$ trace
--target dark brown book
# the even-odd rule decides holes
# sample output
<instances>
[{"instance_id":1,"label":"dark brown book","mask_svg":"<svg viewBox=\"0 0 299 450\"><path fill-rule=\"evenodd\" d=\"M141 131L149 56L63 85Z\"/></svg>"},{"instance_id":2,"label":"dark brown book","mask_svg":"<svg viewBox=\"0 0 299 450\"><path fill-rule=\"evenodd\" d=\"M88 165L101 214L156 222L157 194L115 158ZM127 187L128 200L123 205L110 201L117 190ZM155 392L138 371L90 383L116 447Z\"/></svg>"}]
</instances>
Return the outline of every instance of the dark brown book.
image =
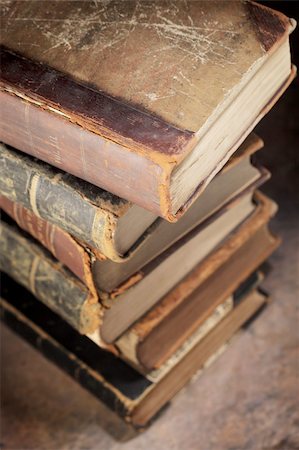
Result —
<instances>
[{"instance_id":1,"label":"dark brown book","mask_svg":"<svg viewBox=\"0 0 299 450\"><path fill-rule=\"evenodd\" d=\"M219 318L220 314L216 307L221 306L220 312L225 311L224 305L228 309L231 297L234 292L247 277L262 264L279 245L280 240L270 233L267 222L270 218L264 215L265 221L255 233L251 236L246 235L246 227L227 240L217 252L219 258L215 263L215 254L200 265L181 283L180 288L171 292L155 307L120 337L116 344L123 357L140 370L146 373L158 369L168 360L174 352L180 353L180 347L196 330L205 325L205 323L213 313ZM214 263L215 269L205 280L203 275L206 271L208 265ZM194 291L186 296L187 286L192 286Z\"/></svg>"},{"instance_id":2,"label":"dark brown book","mask_svg":"<svg viewBox=\"0 0 299 450\"><path fill-rule=\"evenodd\" d=\"M291 70L288 36L295 23L282 14L253 2L239 1L232 2L178 1L175 7L167 1L148 2L138 1L100 3L83 1L43 2L31 0L10 2L3 8L1 41L3 45L1 56L1 138L4 142L137 204L170 221L176 220L191 204L228 160L257 123L278 99L294 76L295 69Z\"/></svg>"},{"instance_id":3,"label":"dark brown book","mask_svg":"<svg viewBox=\"0 0 299 450\"><path fill-rule=\"evenodd\" d=\"M85 337L78 334L59 317L39 302L25 289L4 275L1 305L1 315L6 324L27 340L43 354L71 376L105 404L126 422L137 428L144 427L171 398L191 379L194 374L207 365L224 344L228 342L240 327L245 324L264 307L267 302L267 297L262 293L256 290L246 291L236 304L233 310L202 340L196 345L161 379L156 382L152 382L119 359L112 354L101 349Z\"/></svg>"},{"instance_id":4,"label":"dark brown book","mask_svg":"<svg viewBox=\"0 0 299 450\"><path fill-rule=\"evenodd\" d=\"M39 171L39 163L31 160L5 148L2 155L3 161L3 172L0 183L0 190L5 196L0 196L0 206L8 214L25 230L40 242L60 261L81 279L90 289L108 293L117 290L124 283L128 286L136 281L136 273L149 262L193 229L221 214L246 192L251 192L266 180L269 175L265 169L254 167L250 160L252 153L261 148L262 142L256 135L250 135L236 153L199 198L177 224L171 224L159 218L146 230L130 252L118 262L103 258L96 249L89 247L78 239L83 236L82 230L86 229L86 225L89 221L87 206L93 207L94 215L90 215L92 221L101 215L101 208L97 208L94 201L88 200L82 189L76 188L64 174L62 179L42 164ZM122 218L112 224L110 218L107 219L112 234L99 231L97 239L94 233L94 240L102 244L102 248L112 249L116 241L116 235L120 228L120 223L124 223ZM129 228L133 228L138 219L136 215ZM39 184L30 181L39 177ZM33 209L31 202L38 206ZM104 214L109 217L104 207ZM42 217L49 217L50 222ZM103 220L103 227L105 231L105 221ZM76 199L72 203L72 195ZM102 193L100 189L98 199ZM53 223L61 225L57 227ZM74 232L70 234L66 230Z\"/></svg>"}]
</instances>

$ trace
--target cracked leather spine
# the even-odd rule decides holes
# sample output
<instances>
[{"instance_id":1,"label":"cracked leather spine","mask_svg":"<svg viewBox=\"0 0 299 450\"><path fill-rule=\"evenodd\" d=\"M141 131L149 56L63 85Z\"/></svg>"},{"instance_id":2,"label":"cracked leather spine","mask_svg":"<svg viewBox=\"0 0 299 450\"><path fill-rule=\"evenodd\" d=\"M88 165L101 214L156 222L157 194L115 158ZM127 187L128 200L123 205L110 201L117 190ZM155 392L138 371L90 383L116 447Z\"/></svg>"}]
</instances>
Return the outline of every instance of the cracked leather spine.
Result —
<instances>
[{"instance_id":1,"label":"cracked leather spine","mask_svg":"<svg viewBox=\"0 0 299 450\"><path fill-rule=\"evenodd\" d=\"M71 235L60 228L41 218L28 209L17 203L12 201L5 197L0 195L0 207L7 214L17 223L19 227L26 231L52 253L53 256L72 272L96 295L96 291L91 270L92 265L95 258L91 251L82 244L75 240Z\"/></svg>"}]
</instances>

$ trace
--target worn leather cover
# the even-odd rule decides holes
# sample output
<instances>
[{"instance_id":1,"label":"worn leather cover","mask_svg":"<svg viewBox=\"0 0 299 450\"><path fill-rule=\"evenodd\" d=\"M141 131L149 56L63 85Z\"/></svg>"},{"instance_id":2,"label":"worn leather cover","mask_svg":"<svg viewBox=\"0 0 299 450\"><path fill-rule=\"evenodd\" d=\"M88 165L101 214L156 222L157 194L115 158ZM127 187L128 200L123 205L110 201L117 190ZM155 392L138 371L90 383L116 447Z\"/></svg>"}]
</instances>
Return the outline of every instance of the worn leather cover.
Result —
<instances>
[{"instance_id":1,"label":"worn leather cover","mask_svg":"<svg viewBox=\"0 0 299 450\"><path fill-rule=\"evenodd\" d=\"M293 25L285 16L268 8L249 2L221 2L179 1L174 8L171 2L115 1L100 5L96 2L55 2L18 1L3 5L3 16L1 80L1 97L2 107L1 136L5 142L140 205L171 221L176 220L199 194L214 173L205 180L200 180L199 185L187 203L174 215L171 211L169 186L172 171L193 149L199 138L198 133L217 106L224 103L230 91L236 87L257 61L261 61L285 40ZM217 165L218 170L280 96L293 77L293 72L262 112L258 110L256 119Z\"/></svg>"},{"instance_id":2,"label":"worn leather cover","mask_svg":"<svg viewBox=\"0 0 299 450\"><path fill-rule=\"evenodd\" d=\"M91 269L95 256L85 247L77 241L68 233L62 229L41 218L18 203L11 201L5 197L0 195L0 208L14 220L19 226L42 244L44 248L48 249L55 258L66 267L72 271L89 289L96 296L96 288L95 288Z\"/></svg>"}]
</instances>

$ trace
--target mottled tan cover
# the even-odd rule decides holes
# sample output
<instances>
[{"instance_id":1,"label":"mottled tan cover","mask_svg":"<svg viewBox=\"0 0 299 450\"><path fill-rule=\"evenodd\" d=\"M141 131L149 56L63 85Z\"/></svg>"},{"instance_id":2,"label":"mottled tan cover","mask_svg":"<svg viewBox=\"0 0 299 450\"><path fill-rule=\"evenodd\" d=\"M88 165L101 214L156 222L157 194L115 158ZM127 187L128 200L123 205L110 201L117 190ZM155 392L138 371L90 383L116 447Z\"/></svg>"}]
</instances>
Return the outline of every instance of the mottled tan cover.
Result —
<instances>
[{"instance_id":1,"label":"mottled tan cover","mask_svg":"<svg viewBox=\"0 0 299 450\"><path fill-rule=\"evenodd\" d=\"M241 81L257 61L261 61L284 41L292 28L290 21L284 15L254 3L241 1L177 1L134 1L91 2L69 1L58 2L22 1L3 3L2 62L2 85L1 100L3 104L2 137L4 141L146 208L171 221L176 220L200 192L200 185L175 217L171 208L169 185L172 171L194 148L198 140L197 132L228 95ZM261 111L257 111L256 122L266 113L281 94L294 75L293 73L269 104ZM230 151L236 148L251 130L243 130L244 134Z\"/></svg>"},{"instance_id":2,"label":"mottled tan cover","mask_svg":"<svg viewBox=\"0 0 299 450\"><path fill-rule=\"evenodd\" d=\"M2 44L32 60L39 61L64 73L73 78L124 102L153 113L179 128L195 132L200 129L216 107L254 63L275 45L288 29L288 19L281 14L253 3L241 1L223 1L121 0L105 2L82 1L42 2L38 1L19 1L3 4L3 17Z\"/></svg>"}]
</instances>

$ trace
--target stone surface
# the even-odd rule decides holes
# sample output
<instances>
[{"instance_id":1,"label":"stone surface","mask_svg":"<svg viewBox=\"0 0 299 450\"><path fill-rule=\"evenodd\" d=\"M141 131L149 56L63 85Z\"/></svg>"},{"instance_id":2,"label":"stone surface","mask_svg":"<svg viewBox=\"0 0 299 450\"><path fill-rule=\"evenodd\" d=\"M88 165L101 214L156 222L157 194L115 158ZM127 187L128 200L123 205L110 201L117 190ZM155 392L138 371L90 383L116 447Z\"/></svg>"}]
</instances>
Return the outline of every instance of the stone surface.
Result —
<instances>
[{"instance_id":1,"label":"stone surface","mask_svg":"<svg viewBox=\"0 0 299 450\"><path fill-rule=\"evenodd\" d=\"M110 429L114 420L111 413L103 408L93 397L4 326L2 326L1 380L2 418L1 449L20 450L26 449L35 450L108 450L149 450L292 450L299 449L299 233L299 165L298 155L299 139L298 118L298 79L291 87L286 95L258 127L258 131L265 140L266 146L259 157L274 174L263 190L276 199L281 208L273 223L273 230L282 236L283 244L271 259L272 270L263 285L272 295L273 303L246 329L241 331L232 341L226 350L202 375L195 377L191 383L179 393L162 415L147 431L126 443L117 442L102 427Z\"/></svg>"}]
</instances>

